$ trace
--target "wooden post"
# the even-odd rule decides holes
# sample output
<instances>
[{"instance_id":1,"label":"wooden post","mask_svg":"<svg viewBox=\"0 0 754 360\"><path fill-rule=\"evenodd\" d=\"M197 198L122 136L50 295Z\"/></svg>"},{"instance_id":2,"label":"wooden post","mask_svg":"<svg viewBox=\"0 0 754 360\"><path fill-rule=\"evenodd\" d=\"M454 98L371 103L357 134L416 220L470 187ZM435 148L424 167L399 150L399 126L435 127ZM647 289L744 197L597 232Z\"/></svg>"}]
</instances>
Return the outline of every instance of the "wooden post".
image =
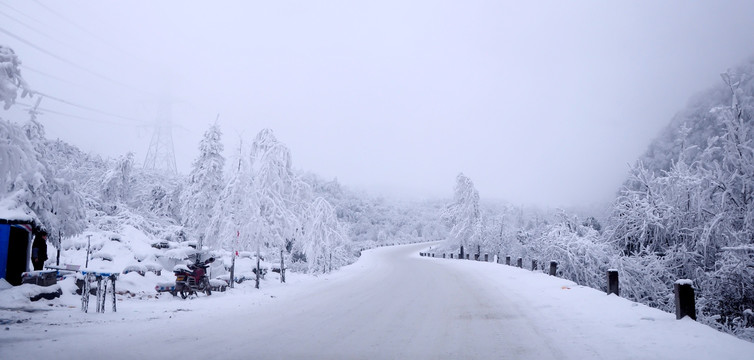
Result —
<instances>
[{"instance_id":1,"label":"wooden post","mask_svg":"<svg viewBox=\"0 0 754 360\"><path fill-rule=\"evenodd\" d=\"M452 253L450 253L450 259L453 259L454 258L454 254Z\"/></svg>"},{"instance_id":2,"label":"wooden post","mask_svg":"<svg viewBox=\"0 0 754 360\"><path fill-rule=\"evenodd\" d=\"M459 256L462 260L464 257L464 248L462 245L460 248L460 254Z\"/></svg>"},{"instance_id":3,"label":"wooden post","mask_svg":"<svg viewBox=\"0 0 754 360\"><path fill-rule=\"evenodd\" d=\"M479 261L480 257L480 255L481 254L477 253L475 255L475 260L478 261Z\"/></svg>"},{"instance_id":4,"label":"wooden post","mask_svg":"<svg viewBox=\"0 0 754 360\"><path fill-rule=\"evenodd\" d=\"M116 312L117 308L116 303L117 303L116 298L116 289L115 285L117 277L118 276L112 275L110 277L112 284L112 291L113 295L112 310L114 312Z\"/></svg>"},{"instance_id":5,"label":"wooden post","mask_svg":"<svg viewBox=\"0 0 754 360\"><path fill-rule=\"evenodd\" d=\"M258 289L259 289L260 277L261 268L260 267L260 262L259 251L257 251L257 256L256 271L255 288Z\"/></svg>"},{"instance_id":6,"label":"wooden post","mask_svg":"<svg viewBox=\"0 0 754 360\"><path fill-rule=\"evenodd\" d=\"M466 253L466 259L469 260L470 258L470 254Z\"/></svg>"},{"instance_id":7,"label":"wooden post","mask_svg":"<svg viewBox=\"0 0 754 360\"><path fill-rule=\"evenodd\" d=\"M506 256L505 260L505 264L507 265L511 265L511 258L510 256Z\"/></svg>"},{"instance_id":8,"label":"wooden post","mask_svg":"<svg viewBox=\"0 0 754 360\"><path fill-rule=\"evenodd\" d=\"M230 277L229 282L230 288L234 288L234 274L235 262L235 258L236 250L233 250L232 253L232 259L230 271Z\"/></svg>"},{"instance_id":9,"label":"wooden post","mask_svg":"<svg viewBox=\"0 0 754 360\"><path fill-rule=\"evenodd\" d=\"M62 245L60 245L59 245L56 252L57 252L56 259L56 266L59 266L60 264L60 257ZM59 244L61 244L62 240L61 232L59 230L59 234L58 238Z\"/></svg>"},{"instance_id":10,"label":"wooden post","mask_svg":"<svg viewBox=\"0 0 754 360\"><path fill-rule=\"evenodd\" d=\"M284 257L283 250L282 248L280 252L281 254L280 272L281 276L281 283L285 283L285 276Z\"/></svg>"},{"instance_id":11,"label":"wooden post","mask_svg":"<svg viewBox=\"0 0 754 360\"><path fill-rule=\"evenodd\" d=\"M608 269L607 274L607 278L608 284L607 295L614 294L619 297L619 284L618 269Z\"/></svg>"},{"instance_id":12,"label":"wooden post","mask_svg":"<svg viewBox=\"0 0 754 360\"><path fill-rule=\"evenodd\" d=\"M88 238L87 245L87 250L86 257L85 268L88 268L88 264L90 255L91 241L91 236L93 235L87 235L87 240Z\"/></svg>"},{"instance_id":13,"label":"wooden post","mask_svg":"<svg viewBox=\"0 0 754 360\"><path fill-rule=\"evenodd\" d=\"M447 258L446 257L446 253L443 253L443 259Z\"/></svg>"},{"instance_id":14,"label":"wooden post","mask_svg":"<svg viewBox=\"0 0 754 360\"><path fill-rule=\"evenodd\" d=\"M549 275L552 276L556 276L557 272L558 262L554 260L551 260L550 262Z\"/></svg>"},{"instance_id":15,"label":"wooden post","mask_svg":"<svg viewBox=\"0 0 754 360\"><path fill-rule=\"evenodd\" d=\"M522 268L523 259L520 256L517 260L517 267Z\"/></svg>"},{"instance_id":16,"label":"wooden post","mask_svg":"<svg viewBox=\"0 0 754 360\"><path fill-rule=\"evenodd\" d=\"M484 259L485 262L488 262L489 260L489 254L485 254Z\"/></svg>"},{"instance_id":17,"label":"wooden post","mask_svg":"<svg viewBox=\"0 0 754 360\"><path fill-rule=\"evenodd\" d=\"M684 316L688 316L692 319L696 321L695 297L692 285L692 281L688 279L680 279L675 282L674 287L675 296L676 318L681 320Z\"/></svg>"},{"instance_id":18,"label":"wooden post","mask_svg":"<svg viewBox=\"0 0 754 360\"><path fill-rule=\"evenodd\" d=\"M537 269L537 260L534 260L533 258L532 263L532 271L536 271Z\"/></svg>"}]
</instances>

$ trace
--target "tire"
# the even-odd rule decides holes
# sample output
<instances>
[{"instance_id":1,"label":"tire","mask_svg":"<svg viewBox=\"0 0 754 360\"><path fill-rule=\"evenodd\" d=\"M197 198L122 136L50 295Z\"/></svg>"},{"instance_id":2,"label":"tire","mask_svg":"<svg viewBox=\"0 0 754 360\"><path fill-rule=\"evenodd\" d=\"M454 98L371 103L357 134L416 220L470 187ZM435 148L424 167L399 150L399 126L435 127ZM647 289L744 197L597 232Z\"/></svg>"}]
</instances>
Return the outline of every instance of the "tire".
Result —
<instances>
[{"instance_id":1,"label":"tire","mask_svg":"<svg viewBox=\"0 0 754 360\"><path fill-rule=\"evenodd\" d=\"M204 287L206 295L210 296L212 294L211 290L211 286L208 279L205 278L203 282L204 282Z\"/></svg>"},{"instance_id":2,"label":"tire","mask_svg":"<svg viewBox=\"0 0 754 360\"><path fill-rule=\"evenodd\" d=\"M182 299L186 299L191 293L191 291L189 287L185 285L181 285L180 287L176 289L177 291L180 295Z\"/></svg>"}]
</instances>

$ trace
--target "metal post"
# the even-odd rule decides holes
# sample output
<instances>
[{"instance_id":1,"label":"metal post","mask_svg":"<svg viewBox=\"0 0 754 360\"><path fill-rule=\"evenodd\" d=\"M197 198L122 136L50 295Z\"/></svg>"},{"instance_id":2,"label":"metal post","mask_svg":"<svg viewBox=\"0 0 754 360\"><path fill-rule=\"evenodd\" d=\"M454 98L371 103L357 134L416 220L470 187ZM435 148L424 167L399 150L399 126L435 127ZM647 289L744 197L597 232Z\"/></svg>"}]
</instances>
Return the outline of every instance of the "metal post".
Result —
<instances>
[{"instance_id":1,"label":"metal post","mask_svg":"<svg viewBox=\"0 0 754 360\"><path fill-rule=\"evenodd\" d=\"M607 293L608 295L613 294L614 294L619 297L619 283L618 270L614 269L609 269L607 272L607 278L608 284Z\"/></svg>"},{"instance_id":2,"label":"metal post","mask_svg":"<svg viewBox=\"0 0 754 360\"><path fill-rule=\"evenodd\" d=\"M675 296L676 318L681 320L684 316L688 316L692 319L696 321L695 297L692 285L692 281L687 279L676 280L674 287Z\"/></svg>"}]
</instances>

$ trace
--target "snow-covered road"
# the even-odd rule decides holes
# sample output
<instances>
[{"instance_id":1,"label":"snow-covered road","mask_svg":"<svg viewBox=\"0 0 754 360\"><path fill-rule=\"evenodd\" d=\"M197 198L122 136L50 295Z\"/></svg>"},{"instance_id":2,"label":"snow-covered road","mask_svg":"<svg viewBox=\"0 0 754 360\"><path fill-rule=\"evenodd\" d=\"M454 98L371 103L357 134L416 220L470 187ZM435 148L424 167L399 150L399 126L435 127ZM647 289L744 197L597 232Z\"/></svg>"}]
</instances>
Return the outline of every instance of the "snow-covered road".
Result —
<instances>
[{"instance_id":1,"label":"snow-covered road","mask_svg":"<svg viewBox=\"0 0 754 360\"><path fill-rule=\"evenodd\" d=\"M389 247L366 251L358 262L330 275L261 290L246 287L230 293L184 301L177 299L124 303L118 313L86 314L71 309L68 316L84 320L59 319L62 326L38 326L31 321L0 332L0 359L74 358L191 359L221 358L290 359L580 359L751 359L754 345L721 333L687 319L676 321L672 315L539 273L490 263L418 257L427 244ZM51 324L64 311L46 317Z\"/></svg>"}]
</instances>

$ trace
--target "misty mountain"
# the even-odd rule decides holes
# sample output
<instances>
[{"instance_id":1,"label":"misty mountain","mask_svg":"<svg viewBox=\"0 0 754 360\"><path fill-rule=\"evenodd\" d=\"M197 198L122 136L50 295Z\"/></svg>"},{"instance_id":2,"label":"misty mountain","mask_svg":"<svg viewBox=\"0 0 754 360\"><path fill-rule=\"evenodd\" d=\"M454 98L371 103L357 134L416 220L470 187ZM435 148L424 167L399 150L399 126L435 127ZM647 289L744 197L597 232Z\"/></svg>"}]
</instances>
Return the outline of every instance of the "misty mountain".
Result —
<instances>
[{"instance_id":1,"label":"misty mountain","mask_svg":"<svg viewBox=\"0 0 754 360\"><path fill-rule=\"evenodd\" d=\"M731 105L732 98L731 89L721 80L718 85L700 93L690 99L687 106L675 115L670 123L650 145L647 150L638 160L649 170L659 174L664 171L668 171L679 158L680 152L685 151L684 155L687 161L696 161L707 146L710 140L723 135L727 129L714 112L715 109ZM738 76L741 95L748 99L754 96L754 56L728 71ZM751 116L751 109L744 109L745 116ZM742 105L752 102L741 99Z\"/></svg>"}]
</instances>

